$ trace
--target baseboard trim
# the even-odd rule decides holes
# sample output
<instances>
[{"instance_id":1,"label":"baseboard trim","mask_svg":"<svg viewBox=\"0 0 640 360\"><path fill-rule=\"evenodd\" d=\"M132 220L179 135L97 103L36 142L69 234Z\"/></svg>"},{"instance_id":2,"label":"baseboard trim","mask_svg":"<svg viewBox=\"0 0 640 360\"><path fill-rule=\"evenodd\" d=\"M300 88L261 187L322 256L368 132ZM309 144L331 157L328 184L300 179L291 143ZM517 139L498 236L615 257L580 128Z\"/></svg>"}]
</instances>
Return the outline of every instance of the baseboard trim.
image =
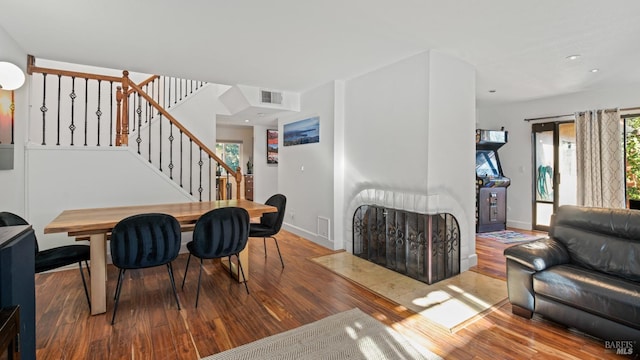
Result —
<instances>
[{"instance_id":1,"label":"baseboard trim","mask_svg":"<svg viewBox=\"0 0 640 360\"><path fill-rule=\"evenodd\" d=\"M334 243L319 235L306 230L296 226L287 223L283 223L283 228L288 231L313 242L324 247L334 250Z\"/></svg>"}]
</instances>

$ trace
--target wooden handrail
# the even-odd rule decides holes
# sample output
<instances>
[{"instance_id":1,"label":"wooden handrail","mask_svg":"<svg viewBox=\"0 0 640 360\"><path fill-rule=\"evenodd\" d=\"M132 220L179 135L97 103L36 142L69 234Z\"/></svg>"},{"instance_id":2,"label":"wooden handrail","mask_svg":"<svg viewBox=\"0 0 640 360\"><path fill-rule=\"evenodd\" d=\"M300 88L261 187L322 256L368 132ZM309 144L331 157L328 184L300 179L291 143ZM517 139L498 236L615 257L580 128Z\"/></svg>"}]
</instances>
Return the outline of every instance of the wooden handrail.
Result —
<instances>
[{"instance_id":1,"label":"wooden handrail","mask_svg":"<svg viewBox=\"0 0 640 360\"><path fill-rule=\"evenodd\" d=\"M122 78L118 77L102 75L80 72L47 68L35 66L35 60L32 60L32 56L30 54L28 59L27 74L31 75L34 73L42 73L72 77L106 81L119 83L122 82Z\"/></svg>"},{"instance_id":2,"label":"wooden handrail","mask_svg":"<svg viewBox=\"0 0 640 360\"><path fill-rule=\"evenodd\" d=\"M160 78L160 76L156 75L152 75L152 76L138 84L136 85L141 88L146 85ZM126 94L129 95L135 90L132 89Z\"/></svg>"},{"instance_id":3,"label":"wooden handrail","mask_svg":"<svg viewBox=\"0 0 640 360\"><path fill-rule=\"evenodd\" d=\"M129 106L127 98L130 94L136 92L143 97L155 108L192 141L197 145L218 164L224 168L236 181L237 199L241 199L240 185L242 178L242 174L239 166L235 171L225 163L211 150L180 123L163 107L141 88L161 77L157 75L153 75L138 84L131 82L128 76L129 72L125 70L122 77L102 75L73 71L39 67L35 65L35 57L28 54L27 61L27 74L39 73L111 82L122 84L116 87L116 125L115 146L127 146L129 139Z\"/></svg>"},{"instance_id":4,"label":"wooden handrail","mask_svg":"<svg viewBox=\"0 0 640 360\"><path fill-rule=\"evenodd\" d=\"M150 96L137 85L132 82L127 82L132 92L136 92L143 97L157 110L163 115L184 134L204 151L220 165L236 180L237 198L241 198L240 184L242 177L241 171L239 167L234 171L211 150L195 136L189 131L165 109L161 106ZM128 72L124 71L123 74L123 84L125 83L124 79L127 78ZM122 123L128 123L125 118ZM128 103L124 100L123 105ZM124 90L123 90L124 93L129 93Z\"/></svg>"}]
</instances>

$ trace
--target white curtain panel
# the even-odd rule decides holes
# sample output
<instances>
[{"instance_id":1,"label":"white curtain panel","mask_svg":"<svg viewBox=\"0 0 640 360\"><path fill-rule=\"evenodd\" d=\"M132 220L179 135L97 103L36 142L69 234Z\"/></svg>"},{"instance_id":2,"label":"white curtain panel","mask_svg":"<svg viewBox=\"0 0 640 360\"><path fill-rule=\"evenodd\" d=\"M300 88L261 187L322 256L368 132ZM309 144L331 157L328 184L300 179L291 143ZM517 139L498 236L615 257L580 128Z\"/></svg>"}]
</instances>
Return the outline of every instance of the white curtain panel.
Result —
<instances>
[{"instance_id":1,"label":"white curtain panel","mask_svg":"<svg viewBox=\"0 0 640 360\"><path fill-rule=\"evenodd\" d=\"M578 194L578 205L611 208L625 208L625 183L623 145L623 122L617 109L614 110L595 110L576 113L577 168L578 182L577 190Z\"/></svg>"}]
</instances>

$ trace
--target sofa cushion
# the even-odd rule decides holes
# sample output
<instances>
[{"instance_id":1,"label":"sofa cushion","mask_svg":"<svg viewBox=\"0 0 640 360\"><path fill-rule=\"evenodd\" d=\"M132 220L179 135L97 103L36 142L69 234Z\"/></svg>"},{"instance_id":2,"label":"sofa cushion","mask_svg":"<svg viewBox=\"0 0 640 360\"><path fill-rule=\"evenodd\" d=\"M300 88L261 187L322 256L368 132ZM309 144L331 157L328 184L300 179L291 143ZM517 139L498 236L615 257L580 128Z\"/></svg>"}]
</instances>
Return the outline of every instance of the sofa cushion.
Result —
<instances>
[{"instance_id":1,"label":"sofa cushion","mask_svg":"<svg viewBox=\"0 0 640 360\"><path fill-rule=\"evenodd\" d=\"M565 206L560 207L554 215L549 235L564 245L568 252L572 263L579 265L583 267L618 276L635 281L640 281L640 211L623 209L612 209Z\"/></svg>"},{"instance_id":2,"label":"sofa cushion","mask_svg":"<svg viewBox=\"0 0 640 360\"><path fill-rule=\"evenodd\" d=\"M544 296L553 300L614 321L625 324L636 329L640 329L640 284L613 276L573 265L559 265L533 275L533 286L536 296Z\"/></svg>"}]
</instances>

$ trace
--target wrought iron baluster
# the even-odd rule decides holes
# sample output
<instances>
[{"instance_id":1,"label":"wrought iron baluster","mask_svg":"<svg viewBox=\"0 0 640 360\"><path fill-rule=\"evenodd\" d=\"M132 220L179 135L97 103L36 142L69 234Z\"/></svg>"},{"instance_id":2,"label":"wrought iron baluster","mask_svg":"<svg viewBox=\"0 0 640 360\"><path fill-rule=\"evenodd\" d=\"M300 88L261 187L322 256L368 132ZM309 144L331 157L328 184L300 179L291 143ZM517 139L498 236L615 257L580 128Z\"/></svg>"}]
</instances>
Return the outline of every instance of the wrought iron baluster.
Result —
<instances>
[{"instance_id":1,"label":"wrought iron baluster","mask_svg":"<svg viewBox=\"0 0 640 360\"><path fill-rule=\"evenodd\" d=\"M189 80L190 86L190 93L193 93L193 80Z\"/></svg>"},{"instance_id":2,"label":"wrought iron baluster","mask_svg":"<svg viewBox=\"0 0 640 360\"><path fill-rule=\"evenodd\" d=\"M43 102L41 108L40 106L40 110L42 113L42 144L40 145L46 145L45 137L46 129L46 113L48 109L47 110L46 103L46 79L47 73L43 73Z\"/></svg>"},{"instance_id":3,"label":"wrought iron baluster","mask_svg":"<svg viewBox=\"0 0 640 360\"><path fill-rule=\"evenodd\" d=\"M132 96L131 98L130 96L130 102L133 101L133 106L129 106L131 113L130 119L134 120L133 121L133 132L136 132L137 126L137 120L136 116L137 108L137 101L136 96Z\"/></svg>"},{"instance_id":4,"label":"wrought iron baluster","mask_svg":"<svg viewBox=\"0 0 640 360\"><path fill-rule=\"evenodd\" d=\"M182 141L183 136L183 132L180 128L180 186L183 187L183 139Z\"/></svg>"},{"instance_id":5,"label":"wrought iron baluster","mask_svg":"<svg viewBox=\"0 0 640 360\"><path fill-rule=\"evenodd\" d=\"M74 119L75 111L75 100L77 96L75 92L75 76L72 76L72 92L68 95L71 99L71 122L69 126L69 129L71 133L71 141L70 145L73 146L74 144L74 132L76 128Z\"/></svg>"},{"instance_id":6,"label":"wrought iron baluster","mask_svg":"<svg viewBox=\"0 0 640 360\"><path fill-rule=\"evenodd\" d=\"M88 78L85 78L85 96L84 127L84 146L87 146L88 124Z\"/></svg>"},{"instance_id":7,"label":"wrought iron baluster","mask_svg":"<svg viewBox=\"0 0 640 360\"><path fill-rule=\"evenodd\" d=\"M198 163L199 167L199 185L198 189L199 195L199 201L202 202L202 194L203 190L202 183L202 169L203 165L202 154L202 148L200 148L199 154L199 158L200 158Z\"/></svg>"},{"instance_id":8,"label":"wrought iron baluster","mask_svg":"<svg viewBox=\"0 0 640 360\"><path fill-rule=\"evenodd\" d=\"M193 195L192 189L193 175L192 167L193 163L193 141L190 137L189 139L190 145L189 144L190 147L189 152L190 150L189 159L189 191L190 195Z\"/></svg>"},{"instance_id":9,"label":"wrought iron baluster","mask_svg":"<svg viewBox=\"0 0 640 360\"><path fill-rule=\"evenodd\" d=\"M110 119L109 126L110 130L109 141L109 146L113 146L113 97L114 99L113 92L113 81L110 81Z\"/></svg>"},{"instance_id":10,"label":"wrought iron baluster","mask_svg":"<svg viewBox=\"0 0 640 360\"><path fill-rule=\"evenodd\" d=\"M171 77L169 77L168 83L169 81L168 94L168 103L169 103L167 108L171 108Z\"/></svg>"},{"instance_id":11,"label":"wrought iron baluster","mask_svg":"<svg viewBox=\"0 0 640 360\"><path fill-rule=\"evenodd\" d=\"M57 107L57 138L56 145L60 146L60 117L61 111L60 107L61 103L61 75L58 75L58 86Z\"/></svg>"},{"instance_id":12,"label":"wrought iron baluster","mask_svg":"<svg viewBox=\"0 0 640 360\"><path fill-rule=\"evenodd\" d=\"M173 125L170 121L169 126L170 126L170 130L169 143L170 141L169 148L169 152L170 150L169 157L169 166L168 164L170 175L170 179L174 180L173 179L173 170L174 166L173 161L173 142L174 138L172 132L173 134Z\"/></svg>"},{"instance_id":13,"label":"wrought iron baluster","mask_svg":"<svg viewBox=\"0 0 640 360\"><path fill-rule=\"evenodd\" d=\"M180 79L180 87L179 85L180 91L180 101L184 100L183 99L183 88L184 80L182 79Z\"/></svg>"},{"instance_id":14,"label":"wrought iron baluster","mask_svg":"<svg viewBox=\"0 0 640 360\"><path fill-rule=\"evenodd\" d=\"M103 81L99 79L98 82L98 102L96 114L97 118L97 128L98 126L97 133L97 146L100 146L100 142L101 114L102 116L101 107L101 81Z\"/></svg>"},{"instance_id":15,"label":"wrought iron baluster","mask_svg":"<svg viewBox=\"0 0 640 360\"><path fill-rule=\"evenodd\" d=\"M150 112L147 106L145 106L145 124L148 123L149 119ZM146 84L145 84L144 88L144 92L147 93L148 93L148 88ZM145 98L145 102L147 102ZM150 104L149 105L150 107Z\"/></svg>"},{"instance_id":16,"label":"wrought iron baluster","mask_svg":"<svg viewBox=\"0 0 640 360\"><path fill-rule=\"evenodd\" d=\"M152 129L152 125L150 120L146 118L147 116L151 116L152 111L151 107L151 103L145 100L147 104L145 107L146 114L145 118L145 121L148 122L148 153L149 163L152 163Z\"/></svg>"},{"instance_id":17,"label":"wrought iron baluster","mask_svg":"<svg viewBox=\"0 0 640 360\"><path fill-rule=\"evenodd\" d=\"M161 172L163 171L162 166L162 148L163 150L162 143L162 115L163 114L159 113L159 169Z\"/></svg>"},{"instance_id":18,"label":"wrought iron baluster","mask_svg":"<svg viewBox=\"0 0 640 360\"><path fill-rule=\"evenodd\" d=\"M138 106L135 111L136 111L137 116L138 120L138 129L136 141L137 143L137 150L138 154L141 154L141 143L142 141L141 136L142 116L141 100L141 96L142 95L138 94ZM135 100L135 95L134 98Z\"/></svg>"},{"instance_id":19,"label":"wrought iron baluster","mask_svg":"<svg viewBox=\"0 0 640 360\"><path fill-rule=\"evenodd\" d=\"M174 79L174 104L177 104L177 93L178 89L177 82L178 79L176 77L172 78Z\"/></svg>"},{"instance_id":20,"label":"wrought iron baluster","mask_svg":"<svg viewBox=\"0 0 640 360\"><path fill-rule=\"evenodd\" d=\"M210 201L212 201L212 175L211 177L212 171L212 159L210 155L208 155L208 178L209 200Z\"/></svg>"}]
</instances>

